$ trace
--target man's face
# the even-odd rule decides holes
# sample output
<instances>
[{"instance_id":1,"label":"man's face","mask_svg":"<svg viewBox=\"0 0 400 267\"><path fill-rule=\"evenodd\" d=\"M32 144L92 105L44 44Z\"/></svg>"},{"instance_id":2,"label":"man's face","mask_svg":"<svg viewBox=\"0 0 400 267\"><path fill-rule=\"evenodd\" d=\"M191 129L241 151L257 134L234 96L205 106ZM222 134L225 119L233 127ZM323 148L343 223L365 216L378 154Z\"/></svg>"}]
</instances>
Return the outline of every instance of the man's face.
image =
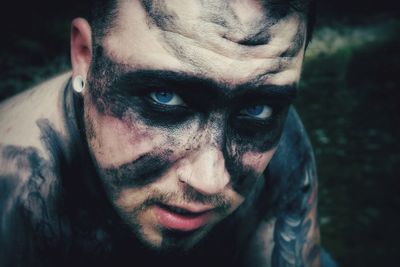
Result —
<instances>
[{"instance_id":1,"label":"man's face","mask_svg":"<svg viewBox=\"0 0 400 267\"><path fill-rule=\"evenodd\" d=\"M89 75L89 93L84 96L86 133L93 158L110 200L123 220L143 243L156 249L189 249L205 236L215 225L238 208L255 187L272 156L280 136L290 101L295 94L304 52L305 22L299 14L279 15L273 10L255 1L170 1L119 1L116 15L112 27L94 53L94 58Z\"/></svg>"}]
</instances>

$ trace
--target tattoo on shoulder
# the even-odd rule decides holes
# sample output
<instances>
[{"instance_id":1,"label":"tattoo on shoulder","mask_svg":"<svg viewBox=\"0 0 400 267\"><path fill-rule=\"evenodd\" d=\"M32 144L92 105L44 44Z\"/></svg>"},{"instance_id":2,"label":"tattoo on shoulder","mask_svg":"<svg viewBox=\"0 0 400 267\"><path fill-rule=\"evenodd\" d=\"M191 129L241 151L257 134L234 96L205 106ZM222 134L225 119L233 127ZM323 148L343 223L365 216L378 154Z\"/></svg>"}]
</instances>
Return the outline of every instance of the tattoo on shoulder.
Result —
<instances>
[{"instance_id":1,"label":"tattoo on shoulder","mask_svg":"<svg viewBox=\"0 0 400 267\"><path fill-rule=\"evenodd\" d=\"M111 250L112 242L108 233L114 231L113 220L114 216L105 199L103 190L90 165L90 157L82 152L84 145L75 140L70 158L67 158L64 148L65 142L61 134L56 131L51 122L45 119L37 120L46 154L34 147L0 146L0 266L53 266L54 262L77 260L87 257L98 258L105 255ZM17 255L28 255L21 258Z\"/></svg>"},{"instance_id":2,"label":"tattoo on shoulder","mask_svg":"<svg viewBox=\"0 0 400 267\"><path fill-rule=\"evenodd\" d=\"M320 247L319 244L319 235L316 215L317 203L317 183L315 171L311 163L304 168L304 173L302 178L303 182L303 186L301 190L301 196L295 201L300 201L297 211L289 210L285 211L278 217L275 225L274 238L275 245L272 257L272 266L291 266L295 267L310 266L316 266L313 264L318 264Z\"/></svg>"},{"instance_id":3,"label":"tattoo on shoulder","mask_svg":"<svg viewBox=\"0 0 400 267\"><path fill-rule=\"evenodd\" d=\"M51 124L47 119L39 119L37 124L42 134L42 139L43 143L50 153L45 157L36 147L20 147L12 145L6 145L0 146L0 156L1 160L0 169L0 189L1 193L0 202L0 216L1 220L0 247L4 254L0 256L1 259L6 258L6 253L15 254L16 246L24 250L29 250L29 242L25 242L39 233L44 237L42 241L52 242L59 231L55 227L56 224L52 223L52 215L55 202L48 199L54 197L54 192L58 190L58 183L55 175L58 161L54 158L61 150L59 138Z\"/></svg>"},{"instance_id":4,"label":"tattoo on shoulder","mask_svg":"<svg viewBox=\"0 0 400 267\"><path fill-rule=\"evenodd\" d=\"M319 266L320 262L320 242L319 229L317 219L317 194L318 190L316 168L312 148L298 117L293 111L288 118L287 127L282 137L281 144L270 164L271 167L269 171L270 177L269 187L276 191L272 205L274 206L274 217L276 218L273 236L273 248L271 262L272 267L289 266L293 267L314 266Z\"/></svg>"}]
</instances>

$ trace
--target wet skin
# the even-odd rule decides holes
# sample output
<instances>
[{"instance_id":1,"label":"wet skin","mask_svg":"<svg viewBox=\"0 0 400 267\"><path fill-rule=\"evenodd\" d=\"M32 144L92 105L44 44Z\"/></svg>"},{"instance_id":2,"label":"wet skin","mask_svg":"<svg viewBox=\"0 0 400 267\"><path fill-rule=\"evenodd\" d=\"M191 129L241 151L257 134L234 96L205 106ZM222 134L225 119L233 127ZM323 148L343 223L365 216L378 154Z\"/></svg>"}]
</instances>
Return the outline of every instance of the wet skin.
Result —
<instances>
[{"instance_id":1,"label":"wet skin","mask_svg":"<svg viewBox=\"0 0 400 267\"><path fill-rule=\"evenodd\" d=\"M219 10L229 10L218 20L207 2L185 1L184 7L177 1L142 3L134 1L121 1L113 27L95 47L88 77L88 89L84 95L84 113L86 133L92 157L109 198L120 216L131 228L143 243L156 249L167 249L171 243L167 234L168 224L162 222L158 208L172 206L194 211L207 211L208 215L198 228L182 237L181 249L189 249L205 236L216 224L236 210L244 201L262 175L273 155L283 127L289 105L295 95L304 52L305 22L298 13L287 14L278 20L266 16L272 13L256 2L231 2L218 6Z\"/></svg>"}]
</instances>

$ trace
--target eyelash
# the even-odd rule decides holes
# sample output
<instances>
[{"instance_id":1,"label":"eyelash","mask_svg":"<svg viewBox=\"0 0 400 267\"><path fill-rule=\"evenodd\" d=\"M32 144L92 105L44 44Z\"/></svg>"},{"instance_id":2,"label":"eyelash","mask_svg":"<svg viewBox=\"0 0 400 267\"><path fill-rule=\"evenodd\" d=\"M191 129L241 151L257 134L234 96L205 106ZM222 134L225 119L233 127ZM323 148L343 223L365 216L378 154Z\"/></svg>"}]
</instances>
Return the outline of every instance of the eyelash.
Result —
<instances>
[{"instance_id":1,"label":"eyelash","mask_svg":"<svg viewBox=\"0 0 400 267\"><path fill-rule=\"evenodd\" d=\"M151 94L147 94L144 98L145 102L149 105L152 110L157 112L164 113L174 113L187 114L191 113L191 108L187 105L169 105L156 102L150 95ZM153 93L158 91L154 91L151 93Z\"/></svg>"},{"instance_id":2,"label":"eyelash","mask_svg":"<svg viewBox=\"0 0 400 267\"><path fill-rule=\"evenodd\" d=\"M240 120L245 120L250 122L252 121L258 124L263 124L261 125L269 124L275 115L275 108L271 105L267 103L253 103L248 106L243 106L237 109L234 113L236 118ZM193 106L187 103L189 102L186 97L183 97L182 95L172 91L168 91L175 94L184 101L184 105L173 105L163 104L156 101L152 98L151 94L154 94L163 90L155 90L150 93L146 95L146 99L151 105L153 107L158 111L163 112L182 112L182 111L195 113L195 109L191 108ZM271 109L272 114L267 118L263 119L250 116L244 114L244 110L250 107L256 106L259 105L265 105Z\"/></svg>"}]
</instances>

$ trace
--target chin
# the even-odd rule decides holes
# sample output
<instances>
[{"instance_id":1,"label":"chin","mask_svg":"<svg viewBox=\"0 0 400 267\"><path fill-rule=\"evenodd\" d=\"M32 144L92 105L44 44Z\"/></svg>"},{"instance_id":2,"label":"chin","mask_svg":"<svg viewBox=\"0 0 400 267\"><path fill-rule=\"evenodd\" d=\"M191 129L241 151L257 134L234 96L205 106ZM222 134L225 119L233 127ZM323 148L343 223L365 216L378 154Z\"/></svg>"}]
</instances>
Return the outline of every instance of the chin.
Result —
<instances>
[{"instance_id":1,"label":"chin","mask_svg":"<svg viewBox=\"0 0 400 267\"><path fill-rule=\"evenodd\" d=\"M189 232L185 232L172 230L165 228L160 229L156 231L147 231L141 227L140 231L136 231L135 236L144 247L159 254L166 254L183 256L190 253L206 236L209 233L211 226L206 227L193 231ZM150 235L149 232L153 232Z\"/></svg>"},{"instance_id":2,"label":"chin","mask_svg":"<svg viewBox=\"0 0 400 267\"><path fill-rule=\"evenodd\" d=\"M191 230L185 229L175 229L173 224L169 227L164 225L160 221L153 209L148 207L143 209L139 208L132 212L120 209L120 215L125 223L130 229L134 237L142 247L158 253L166 252L175 254L174 251L179 254L184 254L188 253L198 245L210 232L214 226L218 223L220 216L215 215L210 221L199 228Z\"/></svg>"}]
</instances>

